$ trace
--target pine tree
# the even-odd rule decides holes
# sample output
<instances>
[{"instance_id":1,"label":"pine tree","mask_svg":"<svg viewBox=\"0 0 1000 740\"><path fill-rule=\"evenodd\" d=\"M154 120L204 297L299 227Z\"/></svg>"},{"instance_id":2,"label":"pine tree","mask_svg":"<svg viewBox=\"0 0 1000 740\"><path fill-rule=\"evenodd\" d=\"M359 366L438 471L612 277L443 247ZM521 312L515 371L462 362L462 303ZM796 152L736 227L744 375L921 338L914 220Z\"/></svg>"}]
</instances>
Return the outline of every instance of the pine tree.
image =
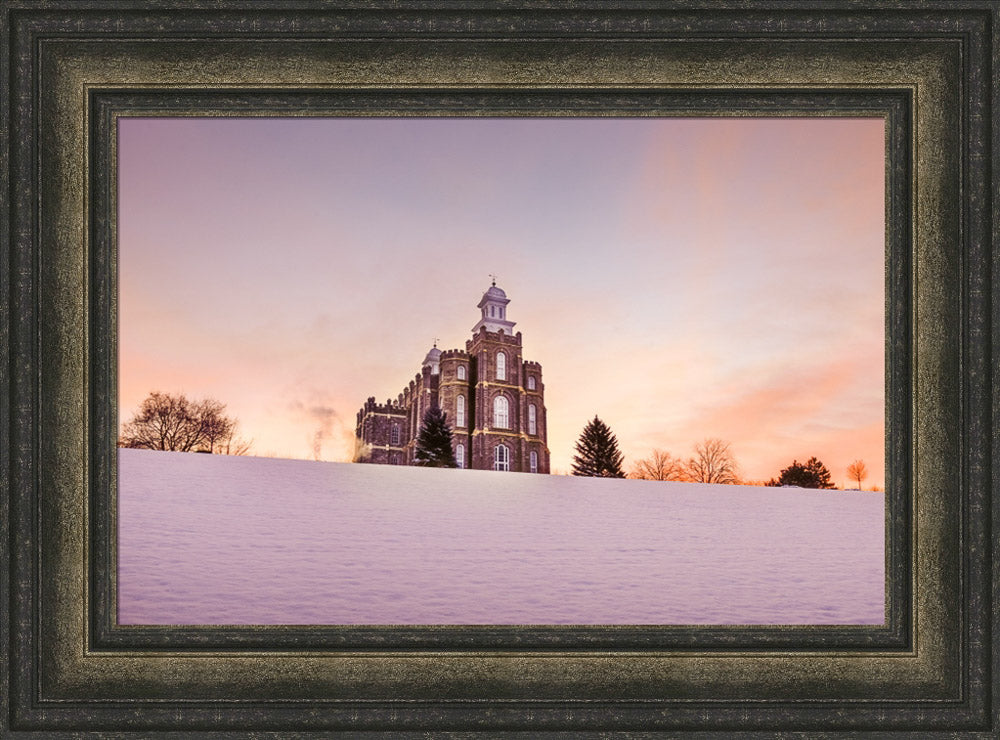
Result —
<instances>
[{"instance_id":1,"label":"pine tree","mask_svg":"<svg viewBox=\"0 0 1000 740\"><path fill-rule=\"evenodd\" d=\"M457 463L451 443L451 429L447 422L446 415L440 408L432 407L425 413L418 436L414 457L416 465L428 467L444 467L457 468Z\"/></svg>"},{"instance_id":2,"label":"pine tree","mask_svg":"<svg viewBox=\"0 0 1000 740\"><path fill-rule=\"evenodd\" d=\"M573 475L582 476L624 478L625 475L622 468L623 456L619 449L616 437L605 423L596 416L586 426L576 444L577 455L575 455L572 469Z\"/></svg>"},{"instance_id":3,"label":"pine tree","mask_svg":"<svg viewBox=\"0 0 1000 740\"><path fill-rule=\"evenodd\" d=\"M816 483L815 487L822 489L832 489L835 487L831 481L831 474L824 464L819 461L816 457L811 457L806 466L813 476Z\"/></svg>"},{"instance_id":4,"label":"pine tree","mask_svg":"<svg viewBox=\"0 0 1000 740\"><path fill-rule=\"evenodd\" d=\"M830 473L826 466L814 456L809 459L805 464L800 464L794 459L792 465L782 470L777 480L770 481L768 485L779 486L796 486L805 488L826 489L835 488L830 479Z\"/></svg>"}]
</instances>

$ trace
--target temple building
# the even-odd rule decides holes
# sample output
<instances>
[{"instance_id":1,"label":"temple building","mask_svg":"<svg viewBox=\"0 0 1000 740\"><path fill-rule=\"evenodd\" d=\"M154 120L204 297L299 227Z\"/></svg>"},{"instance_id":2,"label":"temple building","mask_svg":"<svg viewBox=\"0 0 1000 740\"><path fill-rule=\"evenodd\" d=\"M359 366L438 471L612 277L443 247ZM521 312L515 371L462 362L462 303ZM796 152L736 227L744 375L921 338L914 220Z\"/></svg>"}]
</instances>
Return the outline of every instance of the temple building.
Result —
<instances>
[{"instance_id":1,"label":"temple building","mask_svg":"<svg viewBox=\"0 0 1000 740\"><path fill-rule=\"evenodd\" d=\"M514 322L507 319L508 297L494 281L477 305L482 313L463 349L439 350L435 344L424 358L421 369L397 397L379 405L371 396L358 413L356 429L357 445L356 462L412 465L418 435L424 414L434 405L442 409L452 430L452 444L459 467L474 469L550 473L541 364L522 360L522 334L513 332Z\"/></svg>"}]
</instances>

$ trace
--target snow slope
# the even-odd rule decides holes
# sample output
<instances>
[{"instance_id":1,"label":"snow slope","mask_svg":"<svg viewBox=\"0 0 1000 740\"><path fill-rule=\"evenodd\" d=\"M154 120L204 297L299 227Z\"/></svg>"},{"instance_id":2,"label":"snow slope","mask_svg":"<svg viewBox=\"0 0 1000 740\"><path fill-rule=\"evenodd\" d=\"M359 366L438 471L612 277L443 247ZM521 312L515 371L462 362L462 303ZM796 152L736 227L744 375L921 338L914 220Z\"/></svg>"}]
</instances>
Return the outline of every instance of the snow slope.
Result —
<instances>
[{"instance_id":1,"label":"snow slope","mask_svg":"<svg viewBox=\"0 0 1000 740\"><path fill-rule=\"evenodd\" d=\"M119 450L119 622L125 624L878 624L884 620L884 495L880 493L744 487L349 464L129 450Z\"/></svg>"}]
</instances>

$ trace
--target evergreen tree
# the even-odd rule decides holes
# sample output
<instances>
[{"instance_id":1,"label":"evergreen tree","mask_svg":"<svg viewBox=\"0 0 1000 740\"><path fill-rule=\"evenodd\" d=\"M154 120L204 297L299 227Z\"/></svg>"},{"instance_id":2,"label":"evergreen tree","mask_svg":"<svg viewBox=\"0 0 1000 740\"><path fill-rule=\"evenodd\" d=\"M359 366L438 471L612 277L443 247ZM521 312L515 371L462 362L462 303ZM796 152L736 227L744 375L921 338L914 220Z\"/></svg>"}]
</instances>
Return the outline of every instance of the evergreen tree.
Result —
<instances>
[{"instance_id":1,"label":"evergreen tree","mask_svg":"<svg viewBox=\"0 0 1000 740\"><path fill-rule=\"evenodd\" d=\"M824 464L819 461L816 457L811 457L807 464L807 469L812 473L817 484L815 487L822 489L831 489L836 488L831 481L831 474Z\"/></svg>"},{"instance_id":2,"label":"evergreen tree","mask_svg":"<svg viewBox=\"0 0 1000 740\"><path fill-rule=\"evenodd\" d=\"M576 444L577 455L575 455L572 469L573 475L582 476L622 478L626 477L622 468L623 456L619 449L616 437L605 423L596 416L587 424Z\"/></svg>"},{"instance_id":3,"label":"evergreen tree","mask_svg":"<svg viewBox=\"0 0 1000 740\"><path fill-rule=\"evenodd\" d=\"M457 463L451 443L452 433L445 414L440 408L432 407L425 413L418 436L414 457L416 465L428 467L444 467L457 468Z\"/></svg>"},{"instance_id":4,"label":"evergreen tree","mask_svg":"<svg viewBox=\"0 0 1000 740\"><path fill-rule=\"evenodd\" d=\"M794 460L790 466L782 470L777 480L772 479L768 485L777 486L796 486L805 488L824 489L831 489L835 487L830 480L830 471L814 455L805 464L801 464Z\"/></svg>"}]
</instances>

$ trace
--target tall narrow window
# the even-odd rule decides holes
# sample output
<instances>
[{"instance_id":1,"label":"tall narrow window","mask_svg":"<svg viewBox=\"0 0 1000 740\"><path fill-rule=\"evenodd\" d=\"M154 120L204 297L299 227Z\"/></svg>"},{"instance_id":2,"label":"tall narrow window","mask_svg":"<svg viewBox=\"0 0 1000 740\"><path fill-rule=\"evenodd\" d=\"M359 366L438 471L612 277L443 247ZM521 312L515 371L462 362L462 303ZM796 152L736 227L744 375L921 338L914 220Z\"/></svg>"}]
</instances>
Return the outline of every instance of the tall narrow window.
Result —
<instances>
[{"instance_id":1,"label":"tall narrow window","mask_svg":"<svg viewBox=\"0 0 1000 740\"><path fill-rule=\"evenodd\" d=\"M400 428L398 424L393 424L391 431L391 437L390 444L397 447L400 443Z\"/></svg>"},{"instance_id":2,"label":"tall narrow window","mask_svg":"<svg viewBox=\"0 0 1000 740\"><path fill-rule=\"evenodd\" d=\"M528 407L528 433L533 435L537 433L536 428L536 408L534 404L530 404Z\"/></svg>"},{"instance_id":3,"label":"tall narrow window","mask_svg":"<svg viewBox=\"0 0 1000 740\"><path fill-rule=\"evenodd\" d=\"M536 378L532 375L528 376L527 385L528 390L536 390Z\"/></svg>"},{"instance_id":4,"label":"tall narrow window","mask_svg":"<svg viewBox=\"0 0 1000 740\"><path fill-rule=\"evenodd\" d=\"M459 365L457 369L457 378L460 380L466 380L466 369L464 365Z\"/></svg>"},{"instance_id":5,"label":"tall narrow window","mask_svg":"<svg viewBox=\"0 0 1000 740\"><path fill-rule=\"evenodd\" d=\"M538 453L534 450L530 452L530 473L538 473Z\"/></svg>"},{"instance_id":6,"label":"tall narrow window","mask_svg":"<svg viewBox=\"0 0 1000 740\"><path fill-rule=\"evenodd\" d=\"M456 401L456 427L465 427L465 399L464 395L458 395Z\"/></svg>"},{"instance_id":7,"label":"tall narrow window","mask_svg":"<svg viewBox=\"0 0 1000 740\"><path fill-rule=\"evenodd\" d=\"M465 468L465 445L460 443L456 446L455 455L458 468Z\"/></svg>"},{"instance_id":8,"label":"tall narrow window","mask_svg":"<svg viewBox=\"0 0 1000 740\"><path fill-rule=\"evenodd\" d=\"M495 448L493 469L499 471L509 471L509 450L505 445L501 444Z\"/></svg>"},{"instance_id":9,"label":"tall narrow window","mask_svg":"<svg viewBox=\"0 0 1000 740\"><path fill-rule=\"evenodd\" d=\"M506 355L502 352L498 352L496 356L496 376L497 380L506 380Z\"/></svg>"},{"instance_id":10,"label":"tall narrow window","mask_svg":"<svg viewBox=\"0 0 1000 740\"><path fill-rule=\"evenodd\" d=\"M505 429L509 428L509 404L507 398L503 396L497 396L494 401L494 428Z\"/></svg>"}]
</instances>

